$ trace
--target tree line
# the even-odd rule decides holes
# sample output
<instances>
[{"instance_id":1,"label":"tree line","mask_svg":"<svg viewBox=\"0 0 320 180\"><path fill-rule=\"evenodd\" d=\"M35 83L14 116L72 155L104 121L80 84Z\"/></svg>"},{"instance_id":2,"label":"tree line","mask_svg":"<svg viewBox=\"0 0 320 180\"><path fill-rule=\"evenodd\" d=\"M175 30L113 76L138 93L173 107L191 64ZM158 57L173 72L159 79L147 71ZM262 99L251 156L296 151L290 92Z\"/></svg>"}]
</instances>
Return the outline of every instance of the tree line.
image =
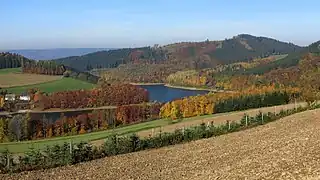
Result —
<instances>
[{"instance_id":1,"label":"tree line","mask_svg":"<svg viewBox=\"0 0 320 180\"><path fill-rule=\"evenodd\" d=\"M33 108L47 109L54 108L63 108L61 109L70 108L85 108L90 107L111 106L115 106L133 104L138 104L149 101L149 96L147 90L135 85L127 84L113 84L111 85L103 85L99 88L97 88L90 90L82 90L70 91L56 92L49 95L39 92L35 93L32 97Z\"/></svg>"},{"instance_id":2,"label":"tree line","mask_svg":"<svg viewBox=\"0 0 320 180\"><path fill-rule=\"evenodd\" d=\"M53 61L47 60L49 61L30 61L22 62L22 72L25 73L43 74L48 75L63 75L66 69L64 66L64 65L56 63L57 62Z\"/></svg>"},{"instance_id":3,"label":"tree line","mask_svg":"<svg viewBox=\"0 0 320 180\"><path fill-rule=\"evenodd\" d=\"M0 69L12 68L16 68L21 67L21 62L23 61L27 62L30 61L30 60L20 55L12 53L6 52L0 52Z\"/></svg>"},{"instance_id":4,"label":"tree line","mask_svg":"<svg viewBox=\"0 0 320 180\"><path fill-rule=\"evenodd\" d=\"M114 128L120 125L125 125L158 119L161 105L160 103L142 103L144 104L119 106L116 108L100 109L89 111L80 111L68 116L61 112L59 119L55 120L49 118L44 114L40 117L42 115L28 113L24 115L21 114L15 115L12 119L0 118L0 142L21 141L26 140L47 138L54 137L74 135L81 134Z\"/></svg>"},{"instance_id":5,"label":"tree line","mask_svg":"<svg viewBox=\"0 0 320 180\"><path fill-rule=\"evenodd\" d=\"M244 90L233 93L211 93L204 95L193 96L180 99L169 102L162 106L160 112L160 118L168 118L173 120L178 119L196 116L218 113L243 110L251 108L257 108L261 107L279 105L288 103L291 99L299 97L300 90L296 88L277 88L273 85L274 86L266 86L257 88L253 87L249 89Z\"/></svg>"}]
</instances>

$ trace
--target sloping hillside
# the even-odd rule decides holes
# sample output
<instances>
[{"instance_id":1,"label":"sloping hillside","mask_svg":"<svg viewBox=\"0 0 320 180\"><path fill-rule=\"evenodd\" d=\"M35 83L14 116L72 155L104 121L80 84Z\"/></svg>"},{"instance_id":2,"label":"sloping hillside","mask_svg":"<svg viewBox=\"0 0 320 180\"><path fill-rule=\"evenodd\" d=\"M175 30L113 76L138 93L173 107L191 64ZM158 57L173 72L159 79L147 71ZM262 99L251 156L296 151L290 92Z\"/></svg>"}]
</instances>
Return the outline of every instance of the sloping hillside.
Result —
<instances>
[{"instance_id":1,"label":"sloping hillside","mask_svg":"<svg viewBox=\"0 0 320 180\"><path fill-rule=\"evenodd\" d=\"M220 41L188 42L186 42L171 44L161 47L156 45L153 47L129 48L106 51L102 51L88 54L87 55L70 57L60 59L56 59L56 61L80 70L89 70L93 68L112 68L116 67L120 64L145 63L163 63L182 66L180 67L198 69L212 67L216 66L218 64L226 64L241 61L248 61L256 57L265 57L274 54L285 54L297 51L302 48L293 44L278 41L274 39L263 37L259 37L243 34L226 40Z\"/></svg>"},{"instance_id":2,"label":"sloping hillside","mask_svg":"<svg viewBox=\"0 0 320 180\"><path fill-rule=\"evenodd\" d=\"M245 72L245 74L262 74L270 71L274 69L281 68L286 68L298 65L299 61L303 58L303 56L309 53L319 54L320 52L320 41L318 41L308 46L298 50L298 51L291 53L286 57L277 61L272 62L263 66L258 66L260 67L253 68L248 71Z\"/></svg>"},{"instance_id":3,"label":"sloping hillside","mask_svg":"<svg viewBox=\"0 0 320 180\"><path fill-rule=\"evenodd\" d=\"M145 151L101 159L72 166L58 168L41 171L27 172L19 174L7 175L0 175L4 179L86 179L89 177L95 179L196 179L294 179L319 178L320 164L319 140L320 122L320 110L312 110L287 117L277 121L261 126L247 130L229 134L217 137L159 149Z\"/></svg>"},{"instance_id":4,"label":"sloping hillside","mask_svg":"<svg viewBox=\"0 0 320 180\"><path fill-rule=\"evenodd\" d=\"M145 61L154 63L162 60L166 59L165 54L161 48L141 47L143 48L130 48L120 49L105 51L101 51L80 56L75 56L58 59L54 60L63 64L82 71L90 70L94 68L115 68L120 64L135 63L139 63L139 61Z\"/></svg>"}]
</instances>

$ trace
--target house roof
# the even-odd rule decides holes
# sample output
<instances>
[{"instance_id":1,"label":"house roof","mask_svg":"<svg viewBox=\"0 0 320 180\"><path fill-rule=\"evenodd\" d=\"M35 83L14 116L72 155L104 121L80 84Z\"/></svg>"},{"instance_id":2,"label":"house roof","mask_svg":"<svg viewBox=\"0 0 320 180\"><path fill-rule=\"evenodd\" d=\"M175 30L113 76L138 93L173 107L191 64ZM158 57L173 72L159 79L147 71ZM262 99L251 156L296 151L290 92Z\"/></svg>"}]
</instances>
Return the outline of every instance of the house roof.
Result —
<instances>
[{"instance_id":1,"label":"house roof","mask_svg":"<svg viewBox=\"0 0 320 180\"><path fill-rule=\"evenodd\" d=\"M20 96L28 96L28 93L27 92L23 92L23 94L22 92Z\"/></svg>"},{"instance_id":2,"label":"house roof","mask_svg":"<svg viewBox=\"0 0 320 180\"><path fill-rule=\"evenodd\" d=\"M5 97L15 97L15 94L6 94Z\"/></svg>"}]
</instances>

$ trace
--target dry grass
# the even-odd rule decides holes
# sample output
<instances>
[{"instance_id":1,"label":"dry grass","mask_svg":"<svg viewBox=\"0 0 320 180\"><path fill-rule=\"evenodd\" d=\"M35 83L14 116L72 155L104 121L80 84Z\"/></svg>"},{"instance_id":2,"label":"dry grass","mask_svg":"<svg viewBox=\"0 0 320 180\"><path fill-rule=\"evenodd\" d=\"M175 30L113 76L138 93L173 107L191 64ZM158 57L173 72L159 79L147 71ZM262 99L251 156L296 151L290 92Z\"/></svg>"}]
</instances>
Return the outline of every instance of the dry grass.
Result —
<instances>
[{"instance_id":1,"label":"dry grass","mask_svg":"<svg viewBox=\"0 0 320 180\"><path fill-rule=\"evenodd\" d=\"M100 159L93 161L72 166L63 167L41 171L27 172L10 175L0 175L0 179L97 179L121 179L125 180L134 179L194 179L198 180L215 179L318 179L320 172L320 109L301 113L261 126L247 130L217 137L174 146Z\"/></svg>"},{"instance_id":2,"label":"dry grass","mask_svg":"<svg viewBox=\"0 0 320 180\"><path fill-rule=\"evenodd\" d=\"M35 74L31 74L13 73L9 73L7 74L0 74L0 87L2 88L6 88L18 86L23 86L27 85L38 84L53 81L60 79L61 79L61 76L54 76Z\"/></svg>"}]
</instances>

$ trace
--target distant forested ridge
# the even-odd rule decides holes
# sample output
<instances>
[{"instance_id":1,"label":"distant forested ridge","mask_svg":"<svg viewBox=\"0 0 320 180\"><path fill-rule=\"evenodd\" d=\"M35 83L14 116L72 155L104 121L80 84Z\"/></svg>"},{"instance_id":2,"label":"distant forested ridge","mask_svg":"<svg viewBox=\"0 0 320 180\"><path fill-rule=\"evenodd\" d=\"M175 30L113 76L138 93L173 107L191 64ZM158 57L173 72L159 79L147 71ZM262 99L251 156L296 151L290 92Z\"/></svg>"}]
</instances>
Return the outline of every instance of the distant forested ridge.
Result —
<instances>
[{"instance_id":1,"label":"distant forested ridge","mask_svg":"<svg viewBox=\"0 0 320 180\"><path fill-rule=\"evenodd\" d=\"M97 68L114 68L121 64L134 63L138 63L142 61L150 63L156 63L165 59L166 54L161 48L157 49L149 47L143 47L141 48L130 48L120 49L105 51L101 51L80 56L73 56L59 59L55 59L55 61L79 70L85 71Z\"/></svg>"},{"instance_id":2,"label":"distant forested ridge","mask_svg":"<svg viewBox=\"0 0 320 180\"><path fill-rule=\"evenodd\" d=\"M115 68L122 64L137 64L141 63L156 64L169 64L177 66L187 69L198 69L215 67L220 64L228 64L241 61L249 61L255 58L261 57L265 57L276 54L286 54L298 51L302 48L301 47L290 43L283 42L273 39L265 37L258 37L246 34L242 34L222 41L212 41L208 40L201 42L182 42L163 46L155 45L153 47L127 48L105 51L101 51L88 54L81 56L73 56L65 58L55 59L55 61L82 71L103 68Z\"/></svg>"},{"instance_id":3,"label":"distant forested ridge","mask_svg":"<svg viewBox=\"0 0 320 180\"><path fill-rule=\"evenodd\" d=\"M49 60L54 59L67 57L72 56L79 56L94 52L106 50L110 50L110 48L55 48L53 49L28 49L12 50L8 50L8 52L21 55L29 59L40 60Z\"/></svg>"}]
</instances>

